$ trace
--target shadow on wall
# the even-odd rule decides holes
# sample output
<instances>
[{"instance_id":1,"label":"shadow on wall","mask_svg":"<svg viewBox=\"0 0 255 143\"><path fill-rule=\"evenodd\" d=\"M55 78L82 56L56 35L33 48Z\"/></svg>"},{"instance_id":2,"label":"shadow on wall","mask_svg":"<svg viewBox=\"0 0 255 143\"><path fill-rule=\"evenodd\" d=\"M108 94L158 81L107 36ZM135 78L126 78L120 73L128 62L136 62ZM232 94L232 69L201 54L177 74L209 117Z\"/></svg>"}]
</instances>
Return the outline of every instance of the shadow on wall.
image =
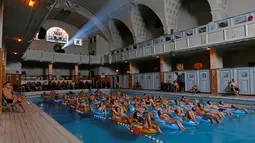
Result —
<instances>
[{"instance_id":1,"label":"shadow on wall","mask_svg":"<svg viewBox=\"0 0 255 143\"><path fill-rule=\"evenodd\" d=\"M159 37L160 36L164 35L164 30L163 25L161 21L157 15L156 16L155 12L148 7L144 5L140 4L139 5L138 4L139 8L139 9L143 18L143 20L145 24L145 26L147 30L146 36L146 40L147 40Z\"/></svg>"},{"instance_id":2,"label":"shadow on wall","mask_svg":"<svg viewBox=\"0 0 255 143\"><path fill-rule=\"evenodd\" d=\"M196 17L197 21L198 21L199 25L203 25L207 24L212 21L211 8L208 2L208 0L182 0L182 7L188 11L192 16Z\"/></svg>"},{"instance_id":3,"label":"shadow on wall","mask_svg":"<svg viewBox=\"0 0 255 143\"><path fill-rule=\"evenodd\" d=\"M134 44L134 41L133 36L128 27L121 21L113 18L114 23L118 30L123 41L124 47Z\"/></svg>"}]
</instances>

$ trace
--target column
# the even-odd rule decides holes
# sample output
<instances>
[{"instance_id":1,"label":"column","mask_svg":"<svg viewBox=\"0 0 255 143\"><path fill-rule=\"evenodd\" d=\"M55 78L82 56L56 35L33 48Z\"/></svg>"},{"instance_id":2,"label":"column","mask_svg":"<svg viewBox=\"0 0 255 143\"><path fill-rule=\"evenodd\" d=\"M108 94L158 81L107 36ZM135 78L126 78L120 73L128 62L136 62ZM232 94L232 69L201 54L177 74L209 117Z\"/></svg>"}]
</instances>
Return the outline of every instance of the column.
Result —
<instances>
[{"instance_id":1,"label":"column","mask_svg":"<svg viewBox=\"0 0 255 143\"><path fill-rule=\"evenodd\" d=\"M135 62L130 62L129 65L129 74L130 72L129 79L129 89L132 89L133 82L132 75L138 73L139 73L139 69L136 64Z\"/></svg>"},{"instance_id":2,"label":"column","mask_svg":"<svg viewBox=\"0 0 255 143\"><path fill-rule=\"evenodd\" d=\"M221 55L215 50L217 49L210 49L210 77L211 93L212 95L216 95L218 94L218 90L217 86L218 84L217 73L217 69L222 68L223 68L223 59Z\"/></svg>"},{"instance_id":3,"label":"column","mask_svg":"<svg viewBox=\"0 0 255 143\"><path fill-rule=\"evenodd\" d=\"M212 17L213 21L221 20L227 18L227 14L225 13L226 12L221 9L218 8L216 9L211 10Z\"/></svg>"},{"instance_id":4,"label":"column","mask_svg":"<svg viewBox=\"0 0 255 143\"><path fill-rule=\"evenodd\" d=\"M4 7L4 1L2 0L0 0L0 6L1 4L0 9L0 87L1 91L3 88L4 78L3 80L5 73L5 68L4 70L3 65L5 60L3 58L3 53L4 55L3 48L3 43L2 39L4 39L3 36L3 23ZM2 92L0 92L0 122L2 119ZM0 123L1 125L1 121Z\"/></svg>"},{"instance_id":5,"label":"column","mask_svg":"<svg viewBox=\"0 0 255 143\"><path fill-rule=\"evenodd\" d=\"M53 67L53 63L51 63L53 62L49 63L48 72L48 82L51 82L52 81Z\"/></svg>"},{"instance_id":6,"label":"column","mask_svg":"<svg viewBox=\"0 0 255 143\"><path fill-rule=\"evenodd\" d=\"M146 37L142 36L137 37L139 36L137 36L132 39L134 39L134 43L138 43L146 41Z\"/></svg>"},{"instance_id":7,"label":"column","mask_svg":"<svg viewBox=\"0 0 255 143\"><path fill-rule=\"evenodd\" d=\"M79 65L77 64L75 64L74 73L74 78L75 84L77 84L79 80Z\"/></svg>"},{"instance_id":8,"label":"column","mask_svg":"<svg viewBox=\"0 0 255 143\"><path fill-rule=\"evenodd\" d=\"M175 32L176 31L175 27L177 26L165 26L164 29L164 34L171 34Z\"/></svg>"},{"instance_id":9,"label":"column","mask_svg":"<svg viewBox=\"0 0 255 143\"><path fill-rule=\"evenodd\" d=\"M164 56L160 56L160 83L161 83L165 82L164 77L164 73L170 71L172 71L171 63L170 59L166 59Z\"/></svg>"}]
</instances>

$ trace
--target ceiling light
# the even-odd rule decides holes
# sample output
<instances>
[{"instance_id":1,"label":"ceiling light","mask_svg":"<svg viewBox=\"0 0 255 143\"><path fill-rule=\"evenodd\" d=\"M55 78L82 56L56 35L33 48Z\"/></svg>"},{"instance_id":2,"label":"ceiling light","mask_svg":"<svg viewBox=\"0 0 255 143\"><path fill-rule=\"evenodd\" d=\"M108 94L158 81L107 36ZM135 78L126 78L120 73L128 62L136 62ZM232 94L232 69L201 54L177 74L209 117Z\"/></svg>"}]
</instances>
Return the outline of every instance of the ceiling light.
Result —
<instances>
[{"instance_id":1,"label":"ceiling light","mask_svg":"<svg viewBox=\"0 0 255 143\"><path fill-rule=\"evenodd\" d=\"M208 47L208 48L205 49L208 50L208 51L212 49Z\"/></svg>"},{"instance_id":2,"label":"ceiling light","mask_svg":"<svg viewBox=\"0 0 255 143\"><path fill-rule=\"evenodd\" d=\"M22 42L22 39L20 38L17 39L18 42Z\"/></svg>"},{"instance_id":3,"label":"ceiling light","mask_svg":"<svg viewBox=\"0 0 255 143\"><path fill-rule=\"evenodd\" d=\"M34 7L35 3L35 0L29 0L28 4L30 7Z\"/></svg>"},{"instance_id":4,"label":"ceiling light","mask_svg":"<svg viewBox=\"0 0 255 143\"><path fill-rule=\"evenodd\" d=\"M156 58L159 58L159 56L156 56Z\"/></svg>"},{"instance_id":5,"label":"ceiling light","mask_svg":"<svg viewBox=\"0 0 255 143\"><path fill-rule=\"evenodd\" d=\"M19 54L17 52L13 52L14 56L15 55Z\"/></svg>"}]
</instances>

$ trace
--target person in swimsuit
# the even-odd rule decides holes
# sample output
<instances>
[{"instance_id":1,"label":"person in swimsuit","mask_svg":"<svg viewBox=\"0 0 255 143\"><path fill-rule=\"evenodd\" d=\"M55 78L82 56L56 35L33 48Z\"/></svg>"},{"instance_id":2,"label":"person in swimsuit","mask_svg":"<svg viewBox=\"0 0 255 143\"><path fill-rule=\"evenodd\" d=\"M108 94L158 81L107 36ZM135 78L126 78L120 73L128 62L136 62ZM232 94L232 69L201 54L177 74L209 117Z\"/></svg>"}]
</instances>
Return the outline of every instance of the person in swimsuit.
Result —
<instances>
[{"instance_id":1,"label":"person in swimsuit","mask_svg":"<svg viewBox=\"0 0 255 143\"><path fill-rule=\"evenodd\" d=\"M182 118L182 119L191 120L197 124L198 124L198 123L193 112L189 111L188 111L185 113L184 113L182 108L176 108L174 111L176 115Z\"/></svg>"},{"instance_id":2,"label":"person in swimsuit","mask_svg":"<svg viewBox=\"0 0 255 143\"><path fill-rule=\"evenodd\" d=\"M22 100L23 102L22 98L20 98L15 95L13 95L11 91L12 87L10 83L11 82L7 82L4 84L3 95L5 99L6 99L7 103L13 103L15 106L16 102L22 109L24 113L25 111L25 110L22 104Z\"/></svg>"},{"instance_id":3,"label":"person in swimsuit","mask_svg":"<svg viewBox=\"0 0 255 143\"><path fill-rule=\"evenodd\" d=\"M237 106L233 104L225 104L224 102L220 101L219 103L219 107L224 108L232 108L238 110L243 110L247 113L249 113L249 111L245 108L241 106Z\"/></svg>"},{"instance_id":4,"label":"person in swimsuit","mask_svg":"<svg viewBox=\"0 0 255 143\"><path fill-rule=\"evenodd\" d=\"M223 112L230 116L234 114L232 112L225 109L226 108L221 108L216 105L215 105L210 101L212 100L209 100L207 101L208 107L206 108L211 109L218 110L219 112Z\"/></svg>"},{"instance_id":5,"label":"person in swimsuit","mask_svg":"<svg viewBox=\"0 0 255 143\"><path fill-rule=\"evenodd\" d=\"M143 112L141 111L143 110L140 110L136 111L133 115L133 116L135 123L143 127L143 128L150 129L155 129L162 134L165 135L161 130L159 126L155 123L152 122L152 120L153 114L149 113L144 113L146 116L144 119L142 116Z\"/></svg>"},{"instance_id":6,"label":"person in swimsuit","mask_svg":"<svg viewBox=\"0 0 255 143\"><path fill-rule=\"evenodd\" d=\"M180 121L171 119L169 115L166 115L164 111L160 110L158 112L159 117L166 122L170 124L177 124L180 129L183 130L187 130L185 128Z\"/></svg>"},{"instance_id":7,"label":"person in swimsuit","mask_svg":"<svg viewBox=\"0 0 255 143\"><path fill-rule=\"evenodd\" d=\"M117 106L117 107L112 108L113 114L115 116L126 119L129 123L133 123L132 122L128 116L124 113L123 108Z\"/></svg>"},{"instance_id":8,"label":"person in swimsuit","mask_svg":"<svg viewBox=\"0 0 255 143\"><path fill-rule=\"evenodd\" d=\"M194 114L200 116L205 120L209 119L212 124L214 124L214 120L216 120L216 122L221 124L221 121L220 121L218 116L217 115L215 116L210 113L205 112L207 111L201 110L197 105L191 109L193 110Z\"/></svg>"}]
</instances>

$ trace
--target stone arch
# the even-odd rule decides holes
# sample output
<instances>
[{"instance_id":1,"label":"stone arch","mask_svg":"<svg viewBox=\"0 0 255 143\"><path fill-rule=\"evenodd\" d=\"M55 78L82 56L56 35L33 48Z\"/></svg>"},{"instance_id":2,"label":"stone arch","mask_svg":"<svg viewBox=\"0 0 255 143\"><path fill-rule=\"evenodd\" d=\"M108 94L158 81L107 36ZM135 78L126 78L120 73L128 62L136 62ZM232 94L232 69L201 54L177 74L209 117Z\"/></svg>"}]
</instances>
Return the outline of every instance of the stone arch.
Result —
<instances>
[{"instance_id":1,"label":"stone arch","mask_svg":"<svg viewBox=\"0 0 255 143\"><path fill-rule=\"evenodd\" d=\"M136 5L132 5L131 14L131 19L134 32L135 38L134 36L135 43L138 43L146 40L146 29L141 13L138 6Z\"/></svg>"},{"instance_id":2,"label":"stone arch","mask_svg":"<svg viewBox=\"0 0 255 143\"><path fill-rule=\"evenodd\" d=\"M177 25L179 18L181 2L180 1L182 0L163 0L165 1L164 6L165 6L164 11L165 9L165 15L166 19L167 27L165 27L165 32L166 34L170 34L173 29L175 31L177 29Z\"/></svg>"},{"instance_id":3,"label":"stone arch","mask_svg":"<svg viewBox=\"0 0 255 143\"><path fill-rule=\"evenodd\" d=\"M133 22L137 23L133 26L136 26L137 29L135 30L140 30L135 34L145 36L145 40L147 40L158 37L162 35L164 35L164 26L160 18L155 12L155 11L146 5L142 4L138 4L137 6L140 13L136 15L139 15L135 17L137 19Z\"/></svg>"},{"instance_id":4,"label":"stone arch","mask_svg":"<svg viewBox=\"0 0 255 143\"><path fill-rule=\"evenodd\" d=\"M72 7L70 9L71 11L75 11L80 14L84 16L86 18L92 21L100 30L104 35L110 44L111 46L112 44L112 38L110 32L108 30L100 20L99 18L98 18L92 13L87 9L81 5L77 3L74 1L72 1ZM61 8L65 9L66 8L65 3L65 1L63 1L59 2L56 6L56 8Z\"/></svg>"},{"instance_id":5,"label":"stone arch","mask_svg":"<svg viewBox=\"0 0 255 143\"><path fill-rule=\"evenodd\" d=\"M155 14L160 20L164 28L167 27L166 19L165 16L165 12L163 11L165 7L165 5L164 0L136 0L134 1L135 5L142 5L147 7L155 13ZM166 30L165 33L167 33Z\"/></svg>"},{"instance_id":6,"label":"stone arch","mask_svg":"<svg viewBox=\"0 0 255 143\"><path fill-rule=\"evenodd\" d=\"M181 4L183 8L187 10L188 11L190 15L194 16L196 18L199 25L203 25L207 24L213 20L212 17L210 4L209 4L208 0L182 0Z\"/></svg>"},{"instance_id":7,"label":"stone arch","mask_svg":"<svg viewBox=\"0 0 255 143\"><path fill-rule=\"evenodd\" d=\"M219 20L223 19L227 17L226 11L227 7L227 0L207 0L209 4L211 9L212 18L215 22L215 20Z\"/></svg>"},{"instance_id":8,"label":"stone arch","mask_svg":"<svg viewBox=\"0 0 255 143\"><path fill-rule=\"evenodd\" d=\"M132 33L128 27L120 20L113 18L109 21L109 27L111 32L112 38L113 36L113 41L115 45L114 49L121 48L129 45L134 44L133 34Z\"/></svg>"}]
</instances>

